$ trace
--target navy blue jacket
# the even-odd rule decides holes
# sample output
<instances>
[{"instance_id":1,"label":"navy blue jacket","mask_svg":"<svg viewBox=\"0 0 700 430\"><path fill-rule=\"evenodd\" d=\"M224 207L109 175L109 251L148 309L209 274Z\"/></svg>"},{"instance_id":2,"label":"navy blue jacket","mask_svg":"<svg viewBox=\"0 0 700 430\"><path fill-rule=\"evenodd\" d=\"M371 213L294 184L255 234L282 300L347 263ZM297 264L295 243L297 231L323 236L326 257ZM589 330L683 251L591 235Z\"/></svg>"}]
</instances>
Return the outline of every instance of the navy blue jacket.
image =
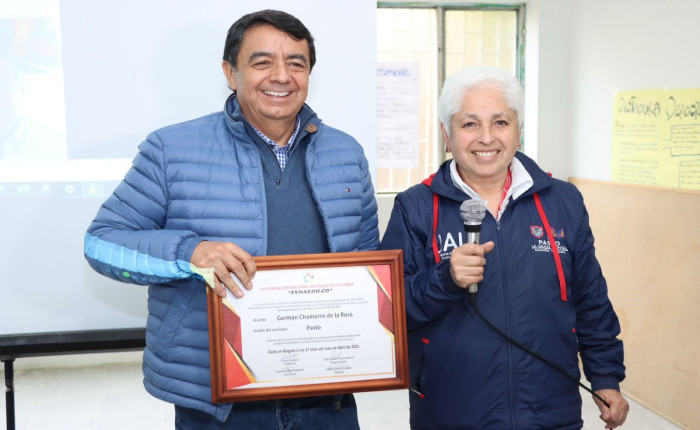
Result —
<instances>
[{"instance_id":1,"label":"navy blue jacket","mask_svg":"<svg viewBox=\"0 0 700 430\"><path fill-rule=\"evenodd\" d=\"M403 249L404 259L407 321L409 340L411 426L417 429L581 429L581 398L576 383L502 338L478 318L466 292L453 282L449 269L450 252L463 243L464 226L459 214L460 204L469 197L452 184L448 161L441 166L430 185L415 185L397 196L390 220L380 249ZM594 252L594 242L582 196L572 184L551 178L526 156L518 152L517 157L532 177L535 184L517 199L510 201L498 222L488 211L481 228L481 243L495 241L495 248L487 254L484 279L479 285L476 303L485 317L506 334L563 368L572 376L579 379L578 353L582 359L585 374L595 390L610 388L618 389L624 374L622 342L616 338L621 328L607 294L607 286ZM539 195L558 247L566 281L566 301L561 291L554 259L533 196L536 191ZM442 260L437 265L432 246L434 216L433 193L439 196L436 238Z\"/></svg>"}]
</instances>

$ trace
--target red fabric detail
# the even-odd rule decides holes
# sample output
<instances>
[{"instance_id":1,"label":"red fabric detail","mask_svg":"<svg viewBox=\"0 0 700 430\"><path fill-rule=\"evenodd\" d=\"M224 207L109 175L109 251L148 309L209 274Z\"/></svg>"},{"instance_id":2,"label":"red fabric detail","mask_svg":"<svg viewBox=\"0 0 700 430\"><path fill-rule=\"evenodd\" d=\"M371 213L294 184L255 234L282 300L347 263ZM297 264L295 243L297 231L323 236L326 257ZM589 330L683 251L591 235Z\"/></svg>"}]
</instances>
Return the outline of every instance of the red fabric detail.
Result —
<instances>
[{"instance_id":1,"label":"red fabric detail","mask_svg":"<svg viewBox=\"0 0 700 430\"><path fill-rule=\"evenodd\" d=\"M422 338L421 341L425 344L429 344L430 342L428 338Z\"/></svg>"},{"instance_id":2,"label":"red fabric detail","mask_svg":"<svg viewBox=\"0 0 700 430\"><path fill-rule=\"evenodd\" d=\"M434 256L436 263L440 263L441 259L437 242L436 233L438 221L438 212L439 198L437 194L433 192L433 212L432 243L432 247ZM435 175L434 173L421 182L422 184L427 185L429 188Z\"/></svg>"},{"instance_id":3,"label":"red fabric detail","mask_svg":"<svg viewBox=\"0 0 700 430\"><path fill-rule=\"evenodd\" d=\"M440 263L441 260L439 252L439 246L438 248L436 233L438 221L438 214L439 198L437 194L433 192L433 215L432 238L432 244L433 252L436 263Z\"/></svg>"},{"instance_id":4,"label":"red fabric detail","mask_svg":"<svg viewBox=\"0 0 700 430\"><path fill-rule=\"evenodd\" d=\"M559 279L560 291L562 301L567 301L567 296L566 283L560 256L550 226L543 208L538 194L534 192L534 200L548 238L554 259Z\"/></svg>"},{"instance_id":5,"label":"red fabric detail","mask_svg":"<svg viewBox=\"0 0 700 430\"><path fill-rule=\"evenodd\" d=\"M499 204L499 212L502 206L505 199L508 191L512 184L512 174L509 168L507 175L502 194Z\"/></svg>"},{"instance_id":6,"label":"red fabric detail","mask_svg":"<svg viewBox=\"0 0 700 430\"><path fill-rule=\"evenodd\" d=\"M576 331L575 327L573 328L572 329L572 333L576 333Z\"/></svg>"}]
</instances>

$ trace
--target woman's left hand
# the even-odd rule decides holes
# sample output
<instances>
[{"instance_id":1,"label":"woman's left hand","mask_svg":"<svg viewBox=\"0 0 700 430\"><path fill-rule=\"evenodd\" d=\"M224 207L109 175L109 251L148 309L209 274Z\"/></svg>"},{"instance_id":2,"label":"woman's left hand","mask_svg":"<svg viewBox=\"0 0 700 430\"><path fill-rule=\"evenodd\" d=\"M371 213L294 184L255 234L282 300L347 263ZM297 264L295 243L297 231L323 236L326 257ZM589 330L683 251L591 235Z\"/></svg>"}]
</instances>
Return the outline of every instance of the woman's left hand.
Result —
<instances>
[{"instance_id":1,"label":"woman's left hand","mask_svg":"<svg viewBox=\"0 0 700 430\"><path fill-rule=\"evenodd\" d=\"M602 389L595 392L606 401L610 406L610 408L606 407L604 404L594 397L594 399L601 412L600 418L606 423L605 429L612 429L616 428L624 423L629 410L629 405L620 392L614 389Z\"/></svg>"}]
</instances>

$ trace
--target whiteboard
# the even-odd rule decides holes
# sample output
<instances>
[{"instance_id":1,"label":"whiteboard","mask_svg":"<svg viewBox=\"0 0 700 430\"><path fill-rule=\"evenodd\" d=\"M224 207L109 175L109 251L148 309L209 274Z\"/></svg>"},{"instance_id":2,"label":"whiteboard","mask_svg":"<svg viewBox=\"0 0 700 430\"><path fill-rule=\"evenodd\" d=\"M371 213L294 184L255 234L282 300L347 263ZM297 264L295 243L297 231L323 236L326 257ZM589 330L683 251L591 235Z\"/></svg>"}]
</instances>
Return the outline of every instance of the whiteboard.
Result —
<instances>
[{"instance_id":1,"label":"whiteboard","mask_svg":"<svg viewBox=\"0 0 700 430\"><path fill-rule=\"evenodd\" d=\"M15 61L24 80L24 95L29 95L27 114L58 129L57 145L65 145L62 155L49 159L0 159L0 335L62 331L145 327L147 287L115 282L93 272L83 257L83 237L88 226L101 204L123 176L144 137L154 129L221 110L229 92L221 68L224 42L228 28L240 15L260 9L280 9L295 15L308 27L315 39L317 62L311 74L308 104L328 124L354 136L364 147L371 169L375 173L376 131L375 85L376 59L375 1L331 2L321 0L240 2L211 0L205 2L128 0L108 3L89 0L26 0L0 6L0 59L7 57ZM57 51L47 60L34 61L27 53L37 52L36 43L18 43L17 28L26 25L28 16L34 19L34 31L55 34ZM44 89L39 92L33 85L46 75L46 66L56 73L43 79Z\"/></svg>"}]
</instances>

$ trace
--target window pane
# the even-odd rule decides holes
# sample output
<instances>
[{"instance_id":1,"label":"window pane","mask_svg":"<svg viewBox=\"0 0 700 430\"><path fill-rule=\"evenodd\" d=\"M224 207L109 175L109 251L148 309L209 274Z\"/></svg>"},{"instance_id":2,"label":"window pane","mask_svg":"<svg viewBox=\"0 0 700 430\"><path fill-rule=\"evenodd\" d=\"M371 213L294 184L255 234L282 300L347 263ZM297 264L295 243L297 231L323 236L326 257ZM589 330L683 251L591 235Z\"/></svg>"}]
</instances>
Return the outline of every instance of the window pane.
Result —
<instances>
[{"instance_id":1,"label":"window pane","mask_svg":"<svg viewBox=\"0 0 700 430\"><path fill-rule=\"evenodd\" d=\"M474 65L480 65L497 66L510 71L516 74L516 65L517 15L516 11L486 11L464 10L447 10L445 16L445 77L449 76L462 68Z\"/></svg>"},{"instance_id":2,"label":"window pane","mask_svg":"<svg viewBox=\"0 0 700 430\"><path fill-rule=\"evenodd\" d=\"M376 181L377 191L381 193L393 193L402 191L428 177L448 155L444 153L444 144L441 138L437 113L437 102L442 84L439 80L439 66L444 63L444 76L449 76L462 68L473 65L486 65L497 66L516 73L517 41L517 12L513 10L448 9L444 10L444 57L438 52L439 40L442 36L437 34L438 16L444 9L431 8L377 8L378 62L417 62L420 76L420 89L417 100L420 106L419 135L417 144L419 153L417 166L409 168L378 168ZM414 146L406 150L416 150Z\"/></svg>"},{"instance_id":3,"label":"window pane","mask_svg":"<svg viewBox=\"0 0 700 430\"><path fill-rule=\"evenodd\" d=\"M435 144L438 137L437 130L438 66L436 9L417 9L381 8L377 10L378 62L418 62L420 81L420 90L417 98L420 108L419 141L415 144L419 145L419 162L417 167L401 169L378 169L376 184L378 192L399 192L424 179L432 173L438 164L440 146Z\"/></svg>"}]
</instances>

